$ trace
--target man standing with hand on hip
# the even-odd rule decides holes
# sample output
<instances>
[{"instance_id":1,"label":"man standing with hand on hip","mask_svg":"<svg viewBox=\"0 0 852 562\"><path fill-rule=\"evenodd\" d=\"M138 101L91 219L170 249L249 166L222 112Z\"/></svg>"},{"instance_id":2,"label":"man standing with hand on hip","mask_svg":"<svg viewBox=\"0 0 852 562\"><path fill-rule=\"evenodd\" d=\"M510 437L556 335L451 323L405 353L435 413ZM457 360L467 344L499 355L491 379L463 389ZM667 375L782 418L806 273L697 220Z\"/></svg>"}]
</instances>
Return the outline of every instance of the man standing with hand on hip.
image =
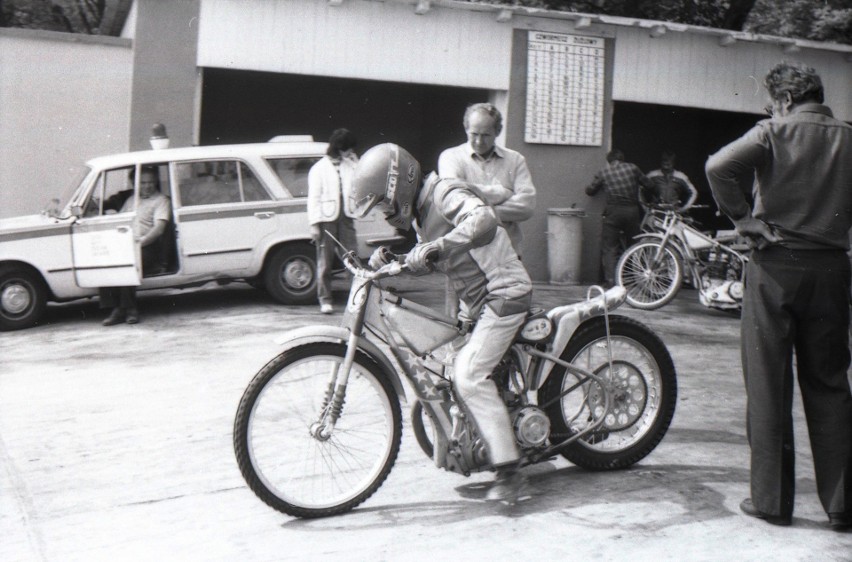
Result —
<instances>
[{"instance_id":1,"label":"man standing with hand on hip","mask_svg":"<svg viewBox=\"0 0 852 562\"><path fill-rule=\"evenodd\" d=\"M850 362L849 342L850 296L849 230L852 225L852 127L834 118L830 109L823 104L823 84L813 68L782 62L771 69L763 81L772 104L766 108L772 117L756 124L751 130L710 157L706 165L708 181L721 211L732 220L739 234L750 239L754 249L747 267L741 327L741 350L747 398L747 433L751 450L751 495L740 504L742 512L775 525L791 525L794 504L793 351L812 451L818 495L833 530L846 531L852 528L852 397L847 372ZM751 207L738 179L754 174L754 203Z\"/></svg>"}]
</instances>

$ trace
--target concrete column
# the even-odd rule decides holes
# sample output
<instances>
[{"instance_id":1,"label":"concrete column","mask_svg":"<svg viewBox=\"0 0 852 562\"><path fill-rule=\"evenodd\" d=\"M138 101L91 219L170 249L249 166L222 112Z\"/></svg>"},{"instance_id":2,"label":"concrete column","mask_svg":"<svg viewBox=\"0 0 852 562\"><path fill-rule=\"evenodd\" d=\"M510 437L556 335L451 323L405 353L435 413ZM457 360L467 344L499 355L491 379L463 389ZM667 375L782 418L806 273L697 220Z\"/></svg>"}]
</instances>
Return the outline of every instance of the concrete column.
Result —
<instances>
[{"instance_id":1,"label":"concrete column","mask_svg":"<svg viewBox=\"0 0 852 562\"><path fill-rule=\"evenodd\" d=\"M148 149L152 125L159 122L166 126L171 147L190 146L197 143L199 129L201 72L197 65L197 55L200 0L138 0L134 38L134 63L131 101L129 143L131 150Z\"/></svg>"}]
</instances>

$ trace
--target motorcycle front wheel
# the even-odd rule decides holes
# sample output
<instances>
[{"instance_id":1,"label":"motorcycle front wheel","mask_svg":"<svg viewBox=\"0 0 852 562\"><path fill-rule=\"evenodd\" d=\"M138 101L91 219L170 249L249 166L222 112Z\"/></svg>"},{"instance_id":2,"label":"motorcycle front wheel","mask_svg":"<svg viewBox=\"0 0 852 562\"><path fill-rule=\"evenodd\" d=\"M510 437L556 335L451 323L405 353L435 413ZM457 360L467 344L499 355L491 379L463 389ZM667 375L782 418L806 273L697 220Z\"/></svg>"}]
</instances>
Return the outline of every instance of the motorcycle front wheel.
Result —
<instances>
[{"instance_id":1,"label":"motorcycle front wheel","mask_svg":"<svg viewBox=\"0 0 852 562\"><path fill-rule=\"evenodd\" d=\"M329 410L328 387L343 362L347 346L333 343L313 343L287 350L270 361L257 373L246 389L238 407L234 427L234 447L239 468L251 490L270 507L293 516L305 518L324 517L349 511L372 495L383 483L395 462L401 442L402 419L397 395L377 364L365 354L358 352L352 366L340 415L330 435L318 430Z\"/></svg>"},{"instance_id":2,"label":"motorcycle front wheel","mask_svg":"<svg viewBox=\"0 0 852 562\"><path fill-rule=\"evenodd\" d=\"M660 308L674 299L683 282L683 266L677 252L668 245L661 247L658 241L640 241L627 249L621 257L616 268L616 279L627 291L627 302L635 308L649 310Z\"/></svg>"},{"instance_id":3,"label":"motorcycle front wheel","mask_svg":"<svg viewBox=\"0 0 852 562\"><path fill-rule=\"evenodd\" d=\"M603 389L598 383L570 372L557 364L539 393L538 401L551 421L551 444L556 444L590 428L603 418L603 423L562 450L561 454L572 463L591 470L611 470L629 467L648 455L663 438L673 418L677 397L676 373L671 357L662 340L648 328L633 319L611 315L609 319L611 348L607 344L605 319L600 316L580 326L566 347L561 359L611 382L614 390L608 409ZM612 368L609 361L611 350Z\"/></svg>"}]
</instances>

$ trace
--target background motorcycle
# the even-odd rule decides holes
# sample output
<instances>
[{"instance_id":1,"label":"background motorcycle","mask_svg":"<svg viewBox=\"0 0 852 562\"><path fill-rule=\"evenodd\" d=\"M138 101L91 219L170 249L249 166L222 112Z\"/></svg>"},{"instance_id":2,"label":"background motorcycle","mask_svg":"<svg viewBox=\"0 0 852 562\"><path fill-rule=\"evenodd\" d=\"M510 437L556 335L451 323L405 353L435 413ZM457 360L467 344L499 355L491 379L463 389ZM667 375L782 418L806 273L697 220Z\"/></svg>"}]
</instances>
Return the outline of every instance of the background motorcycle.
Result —
<instances>
[{"instance_id":1,"label":"background motorcycle","mask_svg":"<svg viewBox=\"0 0 852 562\"><path fill-rule=\"evenodd\" d=\"M406 399L400 372L416 396L413 425L420 444L440 468L466 475L493 469L472 417L457 398L452 382L452 356L473 326L393 294L381 281L406 269L396 261L374 272L361 268L351 253L343 259L353 278L343 326L314 325L294 330L284 335L284 349L255 375L240 401L234 424L234 450L242 474L254 494L274 509L298 517L321 517L347 512L368 498L379 488L391 470L399 451L402 427L400 401ZM523 464L537 463L561 455L577 465L594 470L626 468L648 455L665 435L675 411L677 388L675 368L664 342L638 321L608 313L624 301L625 289L617 287L593 299L544 311L532 312L492 376L507 407Z\"/></svg>"},{"instance_id":2,"label":"background motorcycle","mask_svg":"<svg viewBox=\"0 0 852 562\"><path fill-rule=\"evenodd\" d=\"M725 310L740 310L742 302L743 283L748 247L736 234L713 237L695 228L690 220L670 206L653 208L643 220L643 232L636 237L636 242L623 253L616 267L617 282L627 289L627 303L636 308L649 310L662 307L674 298L685 280L699 291L699 300L704 306Z\"/></svg>"}]
</instances>

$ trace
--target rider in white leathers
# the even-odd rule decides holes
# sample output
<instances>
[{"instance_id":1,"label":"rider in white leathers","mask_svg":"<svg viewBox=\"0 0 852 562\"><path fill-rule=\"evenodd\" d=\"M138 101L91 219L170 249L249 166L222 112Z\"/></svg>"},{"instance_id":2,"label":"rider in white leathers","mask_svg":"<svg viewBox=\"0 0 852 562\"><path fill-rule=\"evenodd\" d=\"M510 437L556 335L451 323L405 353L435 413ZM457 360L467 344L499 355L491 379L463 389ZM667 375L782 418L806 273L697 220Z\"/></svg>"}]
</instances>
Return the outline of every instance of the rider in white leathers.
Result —
<instances>
[{"instance_id":1,"label":"rider in white leathers","mask_svg":"<svg viewBox=\"0 0 852 562\"><path fill-rule=\"evenodd\" d=\"M372 148L363 155L355 173L352 191L356 213L363 216L374 207L381 209L392 227L408 230L413 222L419 242L403 259L413 272L429 271L431 263L448 276L461 301L461 313L477 321L469 341L459 352L454 361L454 383L460 398L471 414L487 447L492 465L497 469L497 477L488 495L490 500L517 501L524 479L516 469L520 457L506 408L489 376L512 342L529 309L532 285L529 276L492 208L462 180L442 179L433 173L421 181L420 164L404 149L391 143ZM376 250L369 263L377 268L387 260L387 252Z\"/></svg>"}]
</instances>

